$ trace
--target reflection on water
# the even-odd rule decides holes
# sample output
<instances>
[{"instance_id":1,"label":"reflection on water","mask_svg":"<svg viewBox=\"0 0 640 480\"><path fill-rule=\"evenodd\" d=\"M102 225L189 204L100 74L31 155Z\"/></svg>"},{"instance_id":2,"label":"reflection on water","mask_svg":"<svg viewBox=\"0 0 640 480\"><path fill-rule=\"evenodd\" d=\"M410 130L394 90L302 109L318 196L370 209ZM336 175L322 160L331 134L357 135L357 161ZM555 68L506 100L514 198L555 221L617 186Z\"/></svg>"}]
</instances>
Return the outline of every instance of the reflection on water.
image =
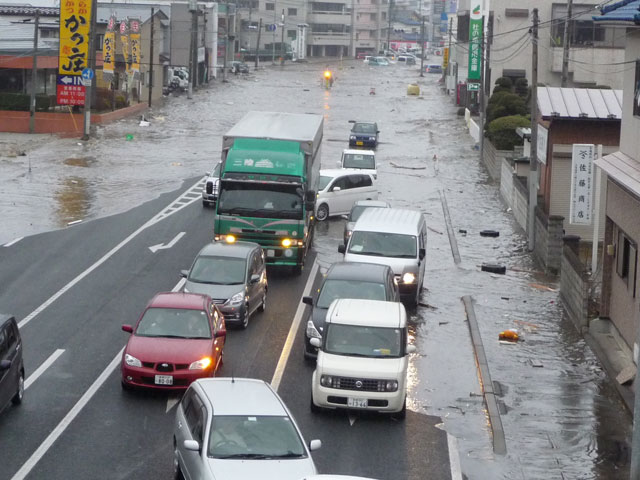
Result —
<instances>
[{"instance_id":1,"label":"reflection on water","mask_svg":"<svg viewBox=\"0 0 640 480\"><path fill-rule=\"evenodd\" d=\"M58 226L61 227L65 226L69 223L79 220L83 220L87 215L90 208L91 197L88 184L85 179L78 177L69 177L64 180L55 195L55 199L57 206L56 215Z\"/></svg>"}]
</instances>

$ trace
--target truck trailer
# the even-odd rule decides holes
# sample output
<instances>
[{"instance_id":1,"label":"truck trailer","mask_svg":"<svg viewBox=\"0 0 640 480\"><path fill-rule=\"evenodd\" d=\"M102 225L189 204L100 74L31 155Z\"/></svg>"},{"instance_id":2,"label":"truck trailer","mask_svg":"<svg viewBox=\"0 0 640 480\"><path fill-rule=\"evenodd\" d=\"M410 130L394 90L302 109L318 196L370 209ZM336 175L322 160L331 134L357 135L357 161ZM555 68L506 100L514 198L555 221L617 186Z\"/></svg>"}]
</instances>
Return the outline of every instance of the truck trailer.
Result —
<instances>
[{"instance_id":1,"label":"truck trailer","mask_svg":"<svg viewBox=\"0 0 640 480\"><path fill-rule=\"evenodd\" d=\"M232 242L239 240L256 242L263 247L267 264L289 266L297 274L301 273L306 255L311 246L314 226L313 212L318 187L323 131L323 117L319 115L253 111L248 113L224 135L222 145L222 162L219 193L214 223L214 240Z\"/></svg>"}]
</instances>

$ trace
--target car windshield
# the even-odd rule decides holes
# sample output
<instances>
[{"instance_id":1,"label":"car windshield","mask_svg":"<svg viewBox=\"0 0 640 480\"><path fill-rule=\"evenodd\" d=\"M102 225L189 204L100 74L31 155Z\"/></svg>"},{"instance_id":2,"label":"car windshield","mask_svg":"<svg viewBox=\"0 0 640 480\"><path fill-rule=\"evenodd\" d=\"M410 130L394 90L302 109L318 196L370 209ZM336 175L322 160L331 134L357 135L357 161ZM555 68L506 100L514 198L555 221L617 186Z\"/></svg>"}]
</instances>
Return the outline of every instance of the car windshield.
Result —
<instances>
[{"instance_id":1,"label":"car windshield","mask_svg":"<svg viewBox=\"0 0 640 480\"><path fill-rule=\"evenodd\" d=\"M303 209L303 193L299 186L278 184L247 182L238 182L228 181L223 183L217 207L219 214L237 215L263 218L302 219Z\"/></svg>"},{"instance_id":2,"label":"car windshield","mask_svg":"<svg viewBox=\"0 0 640 480\"><path fill-rule=\"evenodd\" d=\"M220 176L221 163L220 162L216 164L212 172L211 176L218 177Z\"/></svg>"},{"instance_id":3,"label":"car windshield","mask_svg":"<svg viewBox=\"0 0 640 480\"><path fill-rule=\"evenodd\" d=\"M246 266L246 259L242 258L215 256L199 256L195 261L188 275L188 280L192 282L210 284L228 285L241 284L245 282Z\"/></svg>"},{"instance_id":4,"label":"car windshield","mask_svg":"<svg viewBox=\"0 0 640 480\"><path fill-rule=\"evenodd\" d=\"M206 312L202 310L173 308L148 308L141 319L137 326L135 334L138 336L151 337L196 338L206 339L211 338L211 331L210 326Z\"/></svg>"},{"instance_id":5,"label":"car windshield","mask_svg":"<svg viewBox=\"0 0 640 480\"><path fill-rule=\"evenodd\" d=\"M328 176L320 176L318 188L319 192L320 191L324 190L333 178L334 177Z\"/></svg>"},{"instance_id":6,"label":"car windshield","mask_svg":"<svg viewBox=\"0 0 640 480\"><path fill-rule=\"evenodd\" d=\"M376 132L376 128L374 124L364 123L355 123L352 130L355 133L371 134L375 134Z\"/></svg>"},{"instance_id":7,"label":"car windshield","mask_svg":"<svg viewBox=\"0 0 640 480\"><path fill-rule=\"evenodd\" d=\"M403 352L402 344L403 340L402 330L398 328L390 328L339 324L329 323L325 329L326 339L324 349L325 353L350 356L359 356L376 358L385 357L392 357L397 358L402 356Z\"/></svg>"},{"instance_id":8,"label":"car windshield","mask_svg":"<svg viewBox=\"0 0 640 480\"><path fill-rule=\"evenodd\" d=\"M417 246L416 237L411 235L400 234L381 232L355 231L350 239L348 252L353 254L403 258L415 258L417 255Z\"/></svg>"},{"instance_id":9,"label":"car windshield","mask_svg":"<svg viewBox=\"0 0 640 480\"><path fill-rule=\"evenodd\" d=\"M286 416L213 416L208 445L208 456L220 459L261 459L284 458L303 458L307 456L304 444L290 418Z\"/></svg>"},{"instance_id":10,"label":"car windshield","mask_svg":"<svg viewBox=\"0 0 640 480\"><path fill-rule=\"evenodd\" d=\"M345 153L343 156L343 168L370 169L375 169L375 155L358 154L350 153Z\"/></svg>"},{"instance_id":11,"label":"car windshield","mask_svg":"<svg viewBox=\"0 0 640 480\"><path fill-rule=\"evenodd\" d=\"M322 286L316 305L320 308L328 308L333 300L341 298L377 300L384 301L386 300L385 284L364 281L346 280L335 280L327 279Z\"/></svg>"}]
</instances>

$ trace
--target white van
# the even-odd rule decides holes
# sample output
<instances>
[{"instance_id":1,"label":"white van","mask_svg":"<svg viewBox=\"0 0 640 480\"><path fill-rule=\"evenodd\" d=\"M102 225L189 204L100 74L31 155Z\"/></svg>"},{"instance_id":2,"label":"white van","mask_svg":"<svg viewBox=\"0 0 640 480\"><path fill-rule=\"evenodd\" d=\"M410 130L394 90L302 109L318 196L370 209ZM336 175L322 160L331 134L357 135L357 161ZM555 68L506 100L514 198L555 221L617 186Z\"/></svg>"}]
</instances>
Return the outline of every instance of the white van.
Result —
<instances>
[{"instance_id":1,"label":"white van","mask_svg":"<svg viewBox=\"0 0 640 480\"><path fill-rule=\"evenodd\" d=\"M371 174L375 180L377 177L377 170L375 152L371 150L345 149L342 153L341 159L337 163L338 167L344 169L355 169Z\"/></svg>"},{"instance_id":2,"label":"white van","mask_svg":"<svg viewBox=\"0 0 640 480\"><path fill-rule=\"evenodd\" d=\"M408 345L407 318L404 306L398 302L341 298L333 301L328 309L322 338L311 338L312 345L319 348L316 367L312 377L312 387L311 410L316 412L323 408L345 408L392 413L397 418L404 418L406 414L406 386L408 354L415 352L415 346Z\"/></svg>"},{"instance_id":3,"label":"white van","mask_svg":"<svg viewBox=\"0 0 640 480\"><path fill-rule=\"evenodd\" d=\"M367 173L362 173L356 170L332 169L327 170L320 170L320 178L315 208L316 221L325 221L330 216L335 216L349 213L355 201L360 200L375 200L378 196L377 190L373 183L373 177Z\"/></svg>"},{"instance_id":4,"label":"white van","mask_svg":"<svg viewBox=\"0 0 640 480\"><path fill-rule=\"evenodd\" d=\"M399 287L401 298L415 306L419 303L425 268L427 229L423 214L419 211L394 208L375 208L365 210L354 225L352 234L347 245L339 245L338 251L345 254L344 261L355 262L380 263L388 265L392 268Z\"/></svg>"}]
</instances>

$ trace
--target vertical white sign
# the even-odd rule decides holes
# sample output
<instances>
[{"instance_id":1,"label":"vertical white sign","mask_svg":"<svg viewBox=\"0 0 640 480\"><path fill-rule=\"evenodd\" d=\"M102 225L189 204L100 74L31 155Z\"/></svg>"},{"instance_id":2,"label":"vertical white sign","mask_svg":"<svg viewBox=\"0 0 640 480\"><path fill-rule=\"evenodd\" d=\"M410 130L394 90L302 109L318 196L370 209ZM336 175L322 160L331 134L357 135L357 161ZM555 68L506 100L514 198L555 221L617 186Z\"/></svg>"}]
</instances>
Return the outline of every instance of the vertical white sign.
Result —
<instances>
[{"instance_id":1,"label":"vertical white sign","mask_svg":"<svg viewBox=\"0 0 640 480\"><path fill-rule=\"evenodd\" d=\"M538 123L537 128L537 146L536 148L537 160L541 163L546 165L547 148L548 140L548 130L544 127Z\"/></svg>"},{"instance_id":2,"label":"vertical white sign","mask_svg":"<svg viewBox=\"0 0 640 480\"><path fill-rule=\"evenodd\" d=\"M591 225L592 205L593 177L593 163L595 151L595 146L592 144L573 144L572 155L571 187L570 204L570 224Z\"/></svg>"}]
</instances>

